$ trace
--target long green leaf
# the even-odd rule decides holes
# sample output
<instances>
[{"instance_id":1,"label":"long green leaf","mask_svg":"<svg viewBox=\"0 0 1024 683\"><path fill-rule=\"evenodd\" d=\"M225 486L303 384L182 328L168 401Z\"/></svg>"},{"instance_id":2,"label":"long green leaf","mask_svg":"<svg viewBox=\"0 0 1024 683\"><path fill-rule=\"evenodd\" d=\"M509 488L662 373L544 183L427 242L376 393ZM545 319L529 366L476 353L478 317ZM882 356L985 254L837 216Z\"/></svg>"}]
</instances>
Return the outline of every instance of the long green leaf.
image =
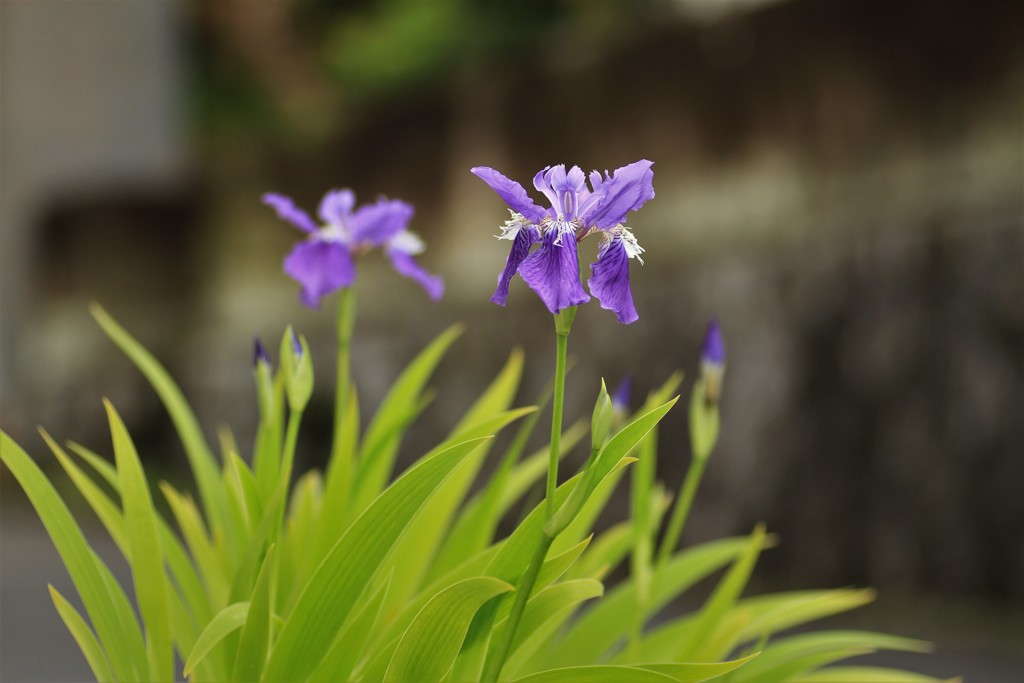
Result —
<instances>
[{"instance_id":1,"label":"long green leaf","mask_svg":"<svg viewBox=\"0 0 1024 683\"><path fill-rule=\"evenodd\" d=\"M388 602L392 604L400 604L409 598L423 585L428 567L440 544L458 507L476 476L487 452L486 445L462 461L423 506L422 511L413 519L397 544L388 563L396 569ZM490 415L464 429L439 448L445 447L448 443L493 435L512 422L536 410L532 406Z\"/></svg>"},{"instance_id":2,"label":"long green leaf","mask_svg":"<svg viewBox=\"0 0 1024 683\"><path fill-rule=\"evenodd\" d=\"M818 670L812 673L791 679L791 683L943 683L940 679L918 673L886 668L859 666L842 666ZM946 683L953 683L961 679L948 679Z\"/></svg>"},{"instance_id":3,"label":"long green leaf","mask_svg":"<svg viewBox=\"0 0 1024 683\"><path fill-rule=\"evenodd\" d=\"M271 600L271 577L274 545L268 550L257 578L246 619L242 629L232 674L232 681L238 682L258 680L264 666L268 650L270 634Z\"/></svg>"},{"instance_id":4,"label":"long green leaf","mask_svg":"<svg viewBox=\"0 0 1024 683\"><path fill-rule=\"evenodd\" d=\"M172 631L176 642L187 642L194 638L195 623L205 623L209 620L210 612L204 591L195 570L180 543L161 516L157 514L160 540L167 564L179 591L169 590L170 606L171 610L180 609L185 615L184 619L172 620ZM39 430L45 441L84 498L97 515L125 558L131 558L121 509L111 499L64 451L44 430ZM96 455L97 460L88 461L112 484L115 492L119 492L116 469Z\"/></svg>"},{"instance_id":5,"label":"long green leaf","mask_svg":"<svg viewBox=\"0 0 1024 683\"><path fill-rule=\"evenodd\" d=\"M514 676L525 662L564 622L575 608L584 601L599 597L605 592L602 582L592 579L577 579L549 586L530 598L525 609L508 652L507 658L502 670L505 676ZM496 642L500 642L507 627L507 619L496 624L496 632L492 637Z\"/></svg>"},{"instance_id":6,"label":"long green leaf","mask_svg":"<svg viewBox=\"0 0 1024 683\"><path fill-rule=\"evenodd\" d=\"M229 605L215 615L200 634L192 651L187 658L183 672L185 676L189 676L199 663L219 644L229 635L243 626L246 621L250 605L248 601Z\"/></svg>"},{"instance_id":7,"label":"long green leaf","mask_svg":"<svg viewBox=\"0 0 1024 683\"><path fill-rule=\"evenodd\" d=\"M200 513L189 495L178 493L169 483L161 482L160 488L183 535L186 543L199 571L208 596L211 611L219 611L227 604L230 587L225 563L219 556L204 527Z\"/></svg>"},{"instance_id":8,"label":"long green leaf","mask_svg":"<svg viewBox=\"0 0 1024 683\"><path fill-rule=\"evenodd\" d=\"M357 513L365 508L384 487L389 478L403 429L425 406L421 396L427 382L449 347L462 334L462 325L452 325L420 352L399 377L382 401L376 413L367 428L363 442L354 482L355 490L354 509Z\"/></svg>"},{"instance_id":9,"label":"long green leaf","mask_svg":"<svg viewBox=\"0 0 1024 683\"><path fill-rule=\"evenodd\" d=\"M555 514L546 526L550 530L560 532L574 520L594 490L636 446L676 403L677 397L643 414L621 430L603 446L594 461L585 469L582 480L569 499Z\"/></svg>"},{"instance_id":10,"label":"long green leaf","mask_svg":"<svg viewBox=\"0 0 1024 683\"><path fill-rule=\"evenodd\" d=\"M112 436L121 493L126 534L130 551L130 562L139 609L146 629L146 643L151 681L173 680L173 649L168 602L168 588L163 566L163 552L160 544L157 520L145 475L133 443L122 420L111 403L104 400Z\"/></svg>"},{"instance_id":11,"label":"long green leaf","mask_svg":"<svg viewBox=\"0 0 1024 683\"><path fill-rule=\"evenodd\" d=\"M145 646L130 604L105 565L90 549L80 529L60 497L34 461L4 432L0 430L0 459L11 471L27 495L55 546L79 594L100 641L109 658L113 674L120 680L148 681Z\"/></svg>"},{"instance_id":12,"label":"long green leaf","mask_svg":"<svg viewBox=\"0 0 1024 683\"><path fill-rule=\"evenodd\" d=\"M453 446L417 463L379 496L351 526L324 559L299 597L294 609L288 617L273 648L262 681L302 680L309 675L327 651L363 588L376 572L399 536L425 501L464 458L484 443L486 439L476 439Z\"/></svg>"},{"instance_id":13,"label":"long green leaf","mask_svg":"<svg viewBox=\"0 0 1024 683\"><path fill-rule=\"evenodd\" d=\"M473 617L482 605L496 596L514 590L512 585L490 577L476 577L458 583L444 590L426 604L403 636L392 658L384 679L385 683L403 683L412 681L431 683L441 680L454 662Z\"/></svg>"},{"instance_id":14,"label":"long green leaf","mask_svg":"<svg viewBox=\"0 0 1024 683\"><path fill-rule=\"evenodd\" d=\"M582 666L553 669L532 674L515 680L514 683L678 683L676 679L668 675L651 670L635 667L604 665L586 665Z\"/></svg>"},{"instance_id":15,"label":"long green leaf","mask_svg":"<svg viewBox=\"0 0 1024 683\"><path fill-rule=\"evenodd\" d=\"M735 608L749 615L747 624L739 635L738 643L773 635L774 633L821 618L860 607L873 601L876 593L870 589L836 589L787 592L749 598L740 602Z\"/></svg>"},{"instance_id":16,"label":"long green leaf","mask_svg":"<svg viewBox=\"0 0 1024 683\"><path fill-rule=\"evenodd\" d=\"M515 444L532 431L540 410L525 417L511 449L506 455L501 469L492 478L483 492L472 498L462 509L456 522L441 547L427 577L431 581L458 564L466 557L486 547L491 541L501 519L513 504L539 479L546 473L550 448L546 445L516 465L518 454ZM560 459L565 457L588 432L587 426L581 419L562 434L560 442ZM502 477L502 472L505 466L509 467L508 473Z\"/></svg>"},{"instance_id":17,"label":"long green leaf","mask_svg":"<svg viewBox=\"0 0 1024 683\"><path fill-rule=\"evenodd\" d=\"M149 381L166 408L178 432L197 483L207 518L215 528L222 526L225 520L226 508L223 491L219 485L219 477L213 454L203 434L195 415L180 389L163 366L98 304L94 303L89 306L91 314L106 334L129 358Z\"/></svg>"},{"instance_id":18,"label":"long green leaf","mask_svg":"<svg viewBox=\"0 0 1024 683\"><path fill-rule=\"evenodd\" d=\"M825 631L792 636L776 641L765 648L757 660L735 674L730 683L770 683L806 673L825 664L856 654L882 649L912 652L929 652L932 646L926 642L882 634L858 631Z\"/></svg>"},{"instance_id":19,"label":"long green leaf","mask_svg":"<svg viewBox=\"0 0 1024 683\"><path fill-rule=\"evenodd\" d=\"M339 632L334 642L309 679L309 683L334 683L348 680L360 659L369 654L365 648L380 617L390 581L390 577L376 588L356 612L353 618L349 619Z\"/></svg>"},{"instance_id":20,"label":"long green leaf","mask_svg":"<svg viewBox=\"0 0 1024 683\"><path fill-rule=\"evenodd\" d=\"M635 586L629 579L620 583L573 624L564 637L549 647L543 660L544 668L567 666L581 663L608 651L629 632L635 601ZM731 538L710 542L678 553L653 577L648 614L656 613L671 600L700 580L734 560L748 544L748 538Z\"/></svg>"},{"instance_id":21,"label":"long green leaf","mask_svg":"<svg viewBox=\"0 0 1024 683\"><path fill-rule=\"evenodd\" d=\"M761 524L752 533L744 551L716 587L696 618L692 632L678 652L674 659L682 661L706 661L718 659L728 648L721 642L716 641L717 628L724 615L735 606L745 588L764 543L765 529Z\"/></svg>"},{"instance_id":22,"label":"long green leaf","mask_svg":"<svg viewBox=\"0 0 1024 683\"><path fill-rule=\"evenodd\" d=\"M84 619L75 609L53 586L49 584L51 598L59 614L81 650L91 670L99 683L106 683L114 680L107 663L105 655L95 635Z\"/></svg>"}]
</instances>

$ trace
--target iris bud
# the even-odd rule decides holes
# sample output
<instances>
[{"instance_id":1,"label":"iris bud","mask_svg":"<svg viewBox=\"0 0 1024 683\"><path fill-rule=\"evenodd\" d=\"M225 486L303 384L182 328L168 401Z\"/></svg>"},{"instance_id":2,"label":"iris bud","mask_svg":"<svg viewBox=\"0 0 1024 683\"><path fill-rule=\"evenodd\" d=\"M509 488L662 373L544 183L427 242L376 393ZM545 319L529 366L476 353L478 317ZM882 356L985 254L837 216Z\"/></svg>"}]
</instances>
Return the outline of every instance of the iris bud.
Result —
<instances>
[{"instance_id":1,"label":"iris bud","mask_svg":"<svg viewBox=\"0 0 1024 683\"><path fill-rule=\"evenodd\" d=\"M601 389L597 401L594 408L592 419L592 452L597 452L604 446L608 439L611 425L613 409L612 401L607 391L604 380L602 378Z\"/></svg>"},{"instance_id":2,"label":"iris bud","mask_svg":"<svg viewBox=\"0 0 1024 683\"><path fill-rule=\"evenodd\" d=\"M281 342L281 368L284 376L285 388L290 410L294 412L300 412L304 410L312 394L314 378L310 352L305 337L295 335L293 328L289 326L286 330Z\"/></svg>"}]
</instances>

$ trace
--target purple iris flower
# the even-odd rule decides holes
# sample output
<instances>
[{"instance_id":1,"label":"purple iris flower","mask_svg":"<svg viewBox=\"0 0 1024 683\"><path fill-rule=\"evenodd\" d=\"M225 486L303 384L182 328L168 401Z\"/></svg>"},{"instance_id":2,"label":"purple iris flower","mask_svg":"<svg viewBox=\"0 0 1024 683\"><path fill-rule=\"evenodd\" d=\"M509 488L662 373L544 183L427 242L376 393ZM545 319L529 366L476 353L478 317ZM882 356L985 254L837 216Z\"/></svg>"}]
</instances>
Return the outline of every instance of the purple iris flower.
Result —
<instances>
[{"instance_id":1,"label":"purple iris flower","mask_svg":"<svg viewBox=\"0 0 1024 683\"><path fill-rule=\"evenodd\" d=\"M319 205L318 214L322 225L318 225L305 211L297 207L289 197L274 193L263 194L262 201L274 209L279 217L308 234L308 238L295 246L284 262L284 271L302 285L300 299L306 306L316 309L323 297L339 289L353 285L356 276L355 259L374 247L382 247L394 267L400 274L417 282L434 301L440 299L444 288L442 279L425 271L413 257L425 249L422 239L406 229L414 210L410 204L381 197L376 203L355 207L355 194L349 189L328 191Z\"/></svg>"},{"instance_id":2,"label":"purple iris flower","mask_svg":"<svg viewBox=\"0 0 1024 683\"><path fill-rule=\"evenodd\" d=\"M510 207L511 217L502 228L499 238L512 241L512 247L491 301L502 306L506 305L509 283L517 272L540 297L551 313L587 302L590 298L580 282L577 242L596 231L604 236L588 282L591 293L600 301L602 307L614 311L621 323L632 323L638 318L629 283L628 260L643 253L632 233L623 223L627 214L639 208L654 196L652 162L642 160L603 175L594 170L588 178L577 165L566 170L565 165L547 167L534 177L533 185L548 201L550 208L546 209L536 205L521 185L489 167L475 167L470 171L487 183ZM530 252L538 242L540 247Z\"/></svg>"}]
</instances>

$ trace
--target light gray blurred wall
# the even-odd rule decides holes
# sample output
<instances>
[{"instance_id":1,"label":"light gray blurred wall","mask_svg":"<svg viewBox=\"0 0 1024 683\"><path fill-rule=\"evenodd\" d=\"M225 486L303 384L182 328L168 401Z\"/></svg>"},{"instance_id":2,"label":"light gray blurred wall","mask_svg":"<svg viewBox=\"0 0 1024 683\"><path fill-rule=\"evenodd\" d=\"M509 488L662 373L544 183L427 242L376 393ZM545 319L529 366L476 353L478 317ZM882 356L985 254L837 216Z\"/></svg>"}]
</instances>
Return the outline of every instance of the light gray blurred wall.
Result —
<instances>
[{"instance_id":1,"label":"light gray blurred wall","mask_svg":"<svg viewBox=\"0 0 1024 683\"><path fill-rule=\"evenodd\" d=\"M0 4L0 256L0 396L7 407L19 399L9 393L30 378L31 369L19 366L20 351L29 341L21 334L31 316L34 300L29 269L34 260L32 232L39 229L43 208L69 193L101 192L124 186L157 186L176 182L184 170L187 154L184 116L182 110L183 60L176 30L176 14L183 4L175 0L124 1L120 0L3 0Z\"/></svg>"}]
</instances>

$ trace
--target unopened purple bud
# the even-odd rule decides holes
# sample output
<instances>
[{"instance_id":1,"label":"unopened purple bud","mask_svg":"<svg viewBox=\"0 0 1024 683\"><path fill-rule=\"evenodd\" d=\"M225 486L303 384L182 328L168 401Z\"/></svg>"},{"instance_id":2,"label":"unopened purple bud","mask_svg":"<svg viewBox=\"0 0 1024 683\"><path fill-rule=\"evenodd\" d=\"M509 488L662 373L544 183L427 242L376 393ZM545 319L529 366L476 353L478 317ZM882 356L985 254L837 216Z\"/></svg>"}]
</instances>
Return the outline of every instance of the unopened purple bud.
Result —
<instances>
[{"instance_id":1,"label":"unopened purple bud","mask_svg":"<svg viewBox=\"0 0 1024 683\"><path fill-rule=\"evenodd\" d=\"M270 359L262 342L259 337L254 337L254 357L253 362L256 367L262 362L270 366Z\"/></svg>"},{"instance_id":2,"label":"unopened purple bud","mask_svg":"<svg viewBox=\"0 0 1024 683\"><path fill-rule=\"evenodd\" d=\"M613 410L620 412L628 412L629 406L632 391L632 380L631 375L626 375L621 381L612 399Z\"/></svg>"},{"instance_id":3,"label":"unopened purple bud","mask_svg":"<svg viewBox=\"0 0 1024 683\"><path fill-rule=\"evenodd\" d=\"M722 381L725 369L726 354L723 337L716 318L712 318L709 324L701 350L701 371L704 387L705 400L707 404L713 405L718 403L721 393Z\"/></svg>"},{"instance_id":4,"label":"unopened purple bud","mask_svg":"<svg viewBox=\"0 0 1024 683\"><path fill-rule=\"evenodd\" d=\"M718 322L716 318L712 318L709 324L701 351L701 359L702 363L719 366L725 366L726 355L724 342Z\"/></svg>"},{"instance_id":5,"label":"unopened purple bud","mask_svg":"<svg viewBox=\"0 0 1024 683\"><path fill-rule=\"evenodd\" d=\"M301 359L303 352L303 348L301 343L294 331L295 330L290 328L291 334L291 342L293 351L295 355L296 359Z\"/></svg>"}]
</instances>

